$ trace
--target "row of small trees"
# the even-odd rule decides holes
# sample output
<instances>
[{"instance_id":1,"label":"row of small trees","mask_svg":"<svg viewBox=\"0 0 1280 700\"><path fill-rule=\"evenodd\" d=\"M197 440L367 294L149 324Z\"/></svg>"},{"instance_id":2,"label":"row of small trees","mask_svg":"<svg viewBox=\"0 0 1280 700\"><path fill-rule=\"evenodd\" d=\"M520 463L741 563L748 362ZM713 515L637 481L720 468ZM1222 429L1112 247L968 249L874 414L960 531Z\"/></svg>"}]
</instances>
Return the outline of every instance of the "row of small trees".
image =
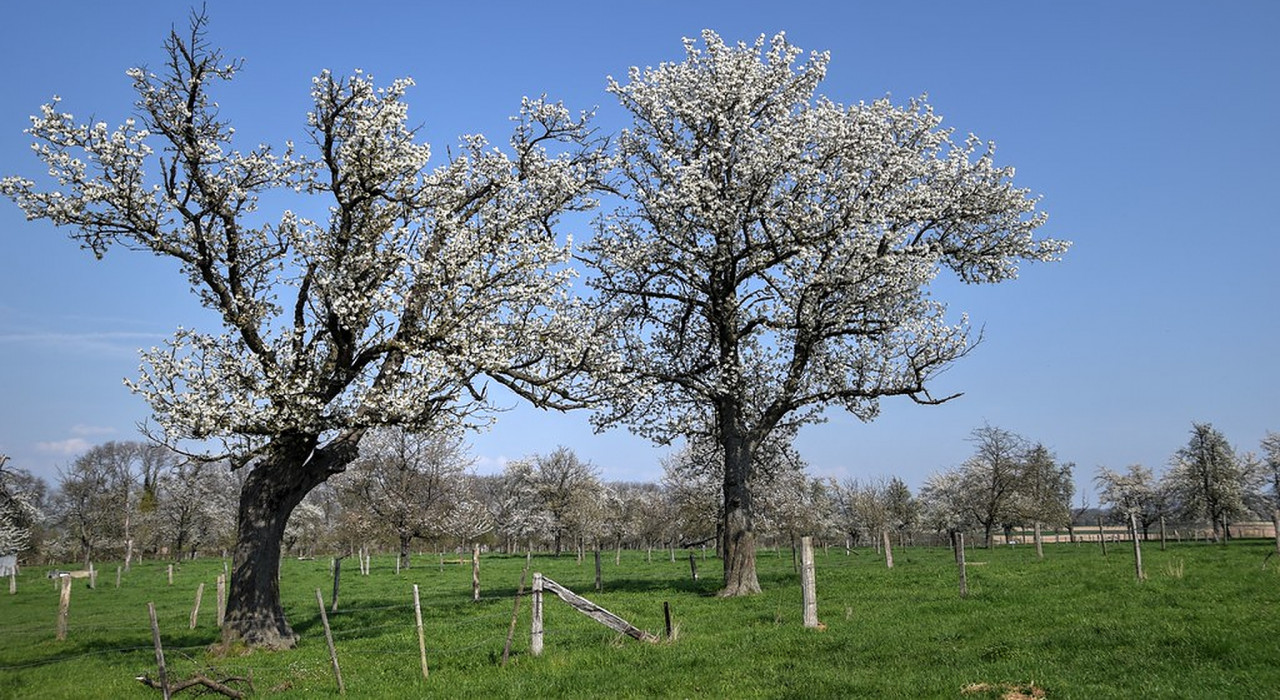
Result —
<instances>
[{"instance_id":1,"label":"row of small trees","mask_svg":"<svg viewBox=\"0 0 1280 700\"><path fill-rule=\"evenodd\" d=\"M1214 540L1230 537L1230 523L1245 520L1270 520L1280 531L1280 434L1269 431L1260 443L1261 453L1239 453L1221 432L1208 423L1194 423L1188 443L1174 455L1165 471L1159 476L1142 464L1129 465L1123 472L1100 466L1096 479L1101 502L1126 519L1132 514L1145 536L1152 526L1164 520L1178 519L1206 524Z\"/></svg>"},{"instance_id":2,"label":"row of small trees","mask_svg":"<svg viewBox=\"0 0 1280 700\"><path fill-rule=\"evenodd\" d=\"M399 553L401 567L411 567L411 552L480 542L509 552L529 548L553 552L589 548L676 548L721 542L721 465L712 443L693 441L665 458L660 483L604 482L599 469L565 447L509 463L500 474L474 475L466 444L459 433L414 434L395 428L372 433L351 470L311 493L294 512L284 536L285 549L297 555L351 551L366 545ZM1045 526L1074 533L1088 501L1073 509L1073 464L1060 462L1049 448L988 424L970 434L974 453L960 466L927 478L917 498L899 477L841 481L809 477L801 457L788 447L771 451L756 476L758 527L765 542L792 543L803 534L830 542L879 543L886 534L903 543L920 534L981 530L989 547L996 532ZM62 472L54 490L21 470L1 470L0 514L6 553L25 549L51 560L121 557L127 565L134 556L193 557L200 551L225 551L234 544L236 474L225 466L190 461L161 446L138 442L109 442L90 449ZM1144 532L1160 519L1208 526L1216 538L1229 535L1231 522L1273 517L1280 505L1280 435L1269 432L1262 442L1262 457L1239 453L1209 424L1194 424L1189 444L1176 452L1161 478L1139 464L1121 473L1099 466L1096 478L1101 506L1119 523L1134 515Z\"/></svg>"}]
</instances>

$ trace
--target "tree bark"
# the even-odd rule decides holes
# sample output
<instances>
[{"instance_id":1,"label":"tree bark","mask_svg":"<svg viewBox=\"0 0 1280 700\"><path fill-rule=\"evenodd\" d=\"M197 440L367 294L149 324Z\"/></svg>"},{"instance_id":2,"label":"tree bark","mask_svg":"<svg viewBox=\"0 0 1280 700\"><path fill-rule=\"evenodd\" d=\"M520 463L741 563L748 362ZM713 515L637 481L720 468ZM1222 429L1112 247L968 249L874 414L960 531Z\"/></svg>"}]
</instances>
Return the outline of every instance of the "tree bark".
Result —
<instances>
[{"instance_id":1,"label":"tree bark","mask_svg":"<svg viewBox=\"0 0 1280 700\"><path fill-rule=\"evenodd\" d=\"M725 425L736 421L722 421L721 438L725 453L724 510L724 588L717 594L723 597L751 595L761 592L756 569L756 543L753 520L752 501L748 479L750 474L752 454L746 442L735 428Z\"/></svg>"},{"instance_id":2,"label":"tree bark","mask_svg":"<svg viewBox=\"0 0 1280 700\"><path fill-rule=\"evenodd\" d=\"M408 569L410 566L410 553L412 538L412 534L399 533L399 567L402 569Z\"/></svg>"},{"instance_id":3,"label":"tree bark","mask_svg":"<svg viewBox=\"0 0 1280 700\"><path fill-rule=\"evenodd\" d=\"M334 463L333 457L312 449L317 440L313 439L296 439L271 451L248 475L241 490L235 547L223 634L224 643L242 642L250 646L274 649L293 648L298 638L285 618L280 598L279 577L282 537L290 514L309 492L351 460L344 457L336 470L325 469L325 465Z\"/></svg>"}]
</instances>

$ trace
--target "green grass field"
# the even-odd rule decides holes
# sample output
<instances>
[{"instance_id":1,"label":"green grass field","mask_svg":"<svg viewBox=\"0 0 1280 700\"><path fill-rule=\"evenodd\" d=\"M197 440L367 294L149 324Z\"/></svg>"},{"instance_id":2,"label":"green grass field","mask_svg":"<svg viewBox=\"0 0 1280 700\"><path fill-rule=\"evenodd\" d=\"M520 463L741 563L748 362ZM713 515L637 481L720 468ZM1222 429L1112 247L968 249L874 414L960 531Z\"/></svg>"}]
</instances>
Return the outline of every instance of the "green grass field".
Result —
<instances>
[{"instance_id":1,"label":"green grass field","mask_svg":"<svg viewBox=\"0 0 1280 700\"><path fill-rule=\"evenodd\" d=\"M665 553L624 552L621 564L604 555L604 593L595 593L591 558L534 556L532 567L644 629L663 635L663 601L669 602L677 631L675 638L650 645L617 635L548 595L544 654L529 655L530 605L523 599L509 663L499 666L524 557L492 555L482 557L482 601L472 602L470 563L440 566L435 554L416 558L414 568L396 575L392 557L374 557L371 575L360 576L353 560L345 561L338 612L329 614L347 694L353 697L677 697L681 698L998 697L1012 689L1053 698L1280 698L1280 561L1263 562L1274 543L1243 541L1225 547L1197 544L1143 547L1148 581L1135 582L1130 548L1113 544L1104 559L1096 545L1052 545L1040 561L1031 547L969 551L969 598L960 599L952 553L942 548L900 548L891 571L873 551L817 550L818 611L825 630L803 629L800 583L788 550L758 554L763 595L745 599L716 599L721 564L715 559L700 560L701 581L691 581L687 555L672 563ZM133 678L156 670L146 603L155 602L171 678L251 676L257 696L338 696L314 594L320 588L328 604L332 589L328 558L307 561L286 560L281 578L287 614L302 640L295 651L219 656L209 650L216 639L214 582L223 565L218 559L182 563L168 586L164 562L137 563L115 588L115 562L101 562L97 589L74 581L67 640L55 641L58 593L41 568L22 571L15 596L0 585L0 698L159 698ZM430 677L422 679L412 601L412 584L420 585ZM206 588L196 630L187 629L196 588L203 581Z\"/></svg>"}]
</instances>

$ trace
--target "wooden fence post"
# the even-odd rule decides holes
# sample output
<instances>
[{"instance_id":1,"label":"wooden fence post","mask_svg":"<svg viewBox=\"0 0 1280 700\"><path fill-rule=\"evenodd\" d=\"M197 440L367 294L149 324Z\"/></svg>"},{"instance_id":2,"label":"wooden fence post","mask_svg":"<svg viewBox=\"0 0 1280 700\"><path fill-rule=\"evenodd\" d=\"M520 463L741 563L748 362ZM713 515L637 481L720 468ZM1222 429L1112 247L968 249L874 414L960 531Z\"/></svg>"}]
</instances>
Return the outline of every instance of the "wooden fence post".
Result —
<instances>
[{"instance_id":1,"label":"wooden fence post","mask_svg":"<svg viewBox=\"0 0 1280 700\"><path fill-rule=\"evenodd\" d=\"M116 576L115 581L115 588L119 589L121 582L122 566L117 566Z\"/></svg>"},{"instance_id":2,"label":"wooden fence post","mask_svg":"<svg viewBox=\"0 0 1280 700\"><path fill-rule=\"evenodd\" d=\"M345 687L341 675L338 661L332 635L324 605L321 591L318 587L315 592L319 607L323 627L332 665L339 689L340 695L345 695Z\"/></svg>"},{"instance_id":3,"label":"wooden fence post","mask_svg":"<svg viewBox=\"0 0 1280 700\"><path fill-rule=\"evenodd\" d=\"M959 588L961 597L967 597L968 592L967 583L967 576L964 545L964 536L962 532L955 533L955 542L956 558L959 575Z\"/></svg>"},{"instance_id":4,"label":"wooden fence post","mask_svg":"<svg viewBox=\"0 0 1280 700\"><path fill-rule=\"evenodd\" d=\"M478 602L480 599L480 547L479 543L473 543L472 562L473 584L473 601Z\"/></svg>"},{"instance_id":5,"label":"wooden fence post","mask_svg":"<svg viewBox=\"0 0 1280 700\"><path fill-rule=\"evenodd\" d=\"M890 569L894 568L894 562L890 537L888 530L886 529L882 531L883 545L886 563L886 567Z\"/></svg>"},{"instance_id":6,"label":"wooden fence post","mask_svg":"<svg viewBox=\"0 0 1280 700\"><path fill-rule=\"evenodd\" d=\"M506 640L504 646L501 663L501 667L505 667L508 659L517 623L521 597L525 586L525 579L529 569L525 568L522 571L513 607L513 611Z\"/></svg>"},{"instance_id":7,"label":"wooden fence post","mask_svg":"<svg viewBox=\"0 0 1280 700\"><path fill-rule=\"evenodd\" d=\"M91 590L96 589L96 585L97 571L94 566L92 562L90 562L88 567L89 575L89 581L88 586Z\"/></svg>"},{"instance_id":8,"label":"wooden fence post","mask_svg":"<svg viewBox=\"0 0 1280 700\"><path fill-rule=\"evenodd\" d=\"M1044 559L1042 524L1038 520L1034 524L1034 541L1038 559Z\"/></svg>"},{"instance_id":9,"label":"wooden fence post","mask_svg":"<svg viewBox=\"0 0 1280 700\"><path fill-rule=\"evenodd\" d=\"M595 590L598 592L602 591L602 579L601 556L598 544L594 552L595 578Z\"/></svg>"},{"instance_id":10,"label":"wooden fence post","mask_svg":"<svg viewBox=\"0 0 1280 700\"><path fill-rule=\"evenodd\" d=\"M532 656L536 657L541 655L543 650L543 578L541 573L534 573L532 581L532 591L531 610L532 614L531 631L531 642L530 651Z\"/></svg>"},{"instance_id":11,"label":"wooden fence post","mask_svg":"<svg viewBox=\"0 0 1280 700\"><path fill-rule=\"evenodd\" d=\"M427 680L429 673L425 645L425 641L420 603L419 586L414 583L413 588L416 627L420 651L420 661L423 678Z\"/></svg>"},{"instance_id":12,"label":"wooden fence post","mask_svg":"<svg viewBox=\"0 0 1280 700\"><path fill-rule=\"evenodd\" d=\"M193 609L191 613L189 624L189 629L195 629L197 625L198 614L202 600L202 597L205 584L202 581L198 586L195 598Z\"/></svg>"},{"instance_id":13,"label":"wooden fence post","mask_svg":"<svg viewBox=\"0 0 1280 700\"><path fill-rule=\"evenodd\" d=\"M9 589L10 595L15 595L17 591L16 567L10 572L10 576Z\"/></svg>"},{"instance_id":14,"label":"wooden fence post","mask_svg":"<svg viewBox=\"0 0 1280 700\"><path fill-rule=\"evenodd\" d=\"M220 629L224 623L226 603L226 579L225 575L218 575L216 585L216 615L217 625Z\"/></svg>"},{"instance_id":15,"label":"wooden fence post","mask_svg":"<svg viewBox=\"0 0 1280 700\"><path fill-rule=\"evenodd\" d=\"M1107 557L1107 552L1106 539L1101 517L1097 517L1097 523L1102 555Z\"/></svg>"},{"instance_id":16,"label":"wooden fence post","mask_svg":"<svg viewBox=\"0 0 1280 700\"><path fill-rule=\"evenodd\" d=\"M673 632L673 628L669 601L664 601L663 605L665 628L665 637L669 642L672 638Z\"/></svg>"},{"instance_id":17,"label":"wooden fence post","mask_svg":"<svg viewBox=\"0 0 1280 700\"><path fill-rule=\"evenodd\" d=\"M156 660L158 667L158 672L159 680L164 700L169 700L171 694L167 679L167 673L155 609L154 603L148 602L148 609Z\"/></svg>"},{"instance_id":18,"label":"wooden fence post","mask_svg":"<svg viewBox=\"0 0 1280 700\"><path fill-rule=\"evenodd\" d=\"M173 564L169 564L167 568L167 573L168 585L173 586Z\"/></svg>"},{"instance_id":19,"label":"wooden fence post","mask_svg":"<svg viewBox=\"0 0 1280 700\"><path fill-rule=\"evenodd\" d=\"M817 615L816 585L812 541L811 536L803 536L801 540L801 574L803 609L803 626L807 628L816 628L820 626ZM888 540L886 535L885 541L887 546ZM888 559L891 563L891 554Z\"/></svg>"},{"instance_id":20,"label":"wooden fence post","mask_svg":"<svg viewBox=\"0 0 1280 700\"><path fill-rule=\"evenodd\" d=\"M71 577L64 573L59 577L61 585L56 638L59 642L65 640L67 635L67 630L71 589Z\"/></svg>"},{"instance_id":21,"label":"wooden fence post","mask_svg":"<svg viewBox=\"0 0 1280 700\"><path fill-rule=\"evenodd\" d=\"M1137 580L1141 582L1146 578L1143 570L1141 552L1141 544L1138 535L1137 523L1135 514L1130 512L1130 527L1133 543L1135 562L1135 568Z\"/></svg>"},{"instance_id":22,"label":"wooden fence post","mask_svg":"<svg viewBox=\"0 0 1280 700\"><path fill-rule=\"evenodd\" d=\"M692 580L697 581L699 577L697 565L696 556L694 552L690 551L689 558Z\"/></svg>"},{"instance_id":23,"label":"wooden fence post","mask_svg":"<svg viewBox=\"0 0 1280 700\"><path fill-rule=\"evenodd\" d=\"M333 583L332 606L332 611L337 613L339 594L341 565L342 557L335 557L333 561Z\"/></svg>"}]
</instances>

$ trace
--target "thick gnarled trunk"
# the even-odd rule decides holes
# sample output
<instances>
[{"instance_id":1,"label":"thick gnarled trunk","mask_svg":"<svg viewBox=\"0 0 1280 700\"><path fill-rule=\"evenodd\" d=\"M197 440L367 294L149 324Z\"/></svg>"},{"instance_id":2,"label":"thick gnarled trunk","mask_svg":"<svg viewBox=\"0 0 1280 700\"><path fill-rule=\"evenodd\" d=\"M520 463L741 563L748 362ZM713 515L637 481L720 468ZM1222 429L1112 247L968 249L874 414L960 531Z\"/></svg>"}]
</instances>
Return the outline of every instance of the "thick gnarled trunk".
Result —
<instances>
[{"instance_id":1,"label":"thick gnarled trunk","mask_svg":"<svg viewBox=\"0 0 1280 700\"><path fill-rule=\"evenodd\" d=\"M290 515L303 498L329 476L309 449L282 449L253 468L241 489L235 549L223 631L223 642L229 644L240 642L253 647L276 649L292 648L298 637L287 622L282 608L279 583L282 538Z\"/></svg>"},{"instance_id":2,"label":"thick gnarled trunk","mask_svg":"<svg viewBox=\"0 0 1280 700\"><path fill-rule=\"evenodd\" d=\"M737 420L721 420L721 436L725 462L724 483L723 546L724 588L717 594L723 597L751 595L761 592L756 569L756 543L753 518L752 501L749 479L754 455L749 445L735 425Z\"/></svg>"}]
</instances>

